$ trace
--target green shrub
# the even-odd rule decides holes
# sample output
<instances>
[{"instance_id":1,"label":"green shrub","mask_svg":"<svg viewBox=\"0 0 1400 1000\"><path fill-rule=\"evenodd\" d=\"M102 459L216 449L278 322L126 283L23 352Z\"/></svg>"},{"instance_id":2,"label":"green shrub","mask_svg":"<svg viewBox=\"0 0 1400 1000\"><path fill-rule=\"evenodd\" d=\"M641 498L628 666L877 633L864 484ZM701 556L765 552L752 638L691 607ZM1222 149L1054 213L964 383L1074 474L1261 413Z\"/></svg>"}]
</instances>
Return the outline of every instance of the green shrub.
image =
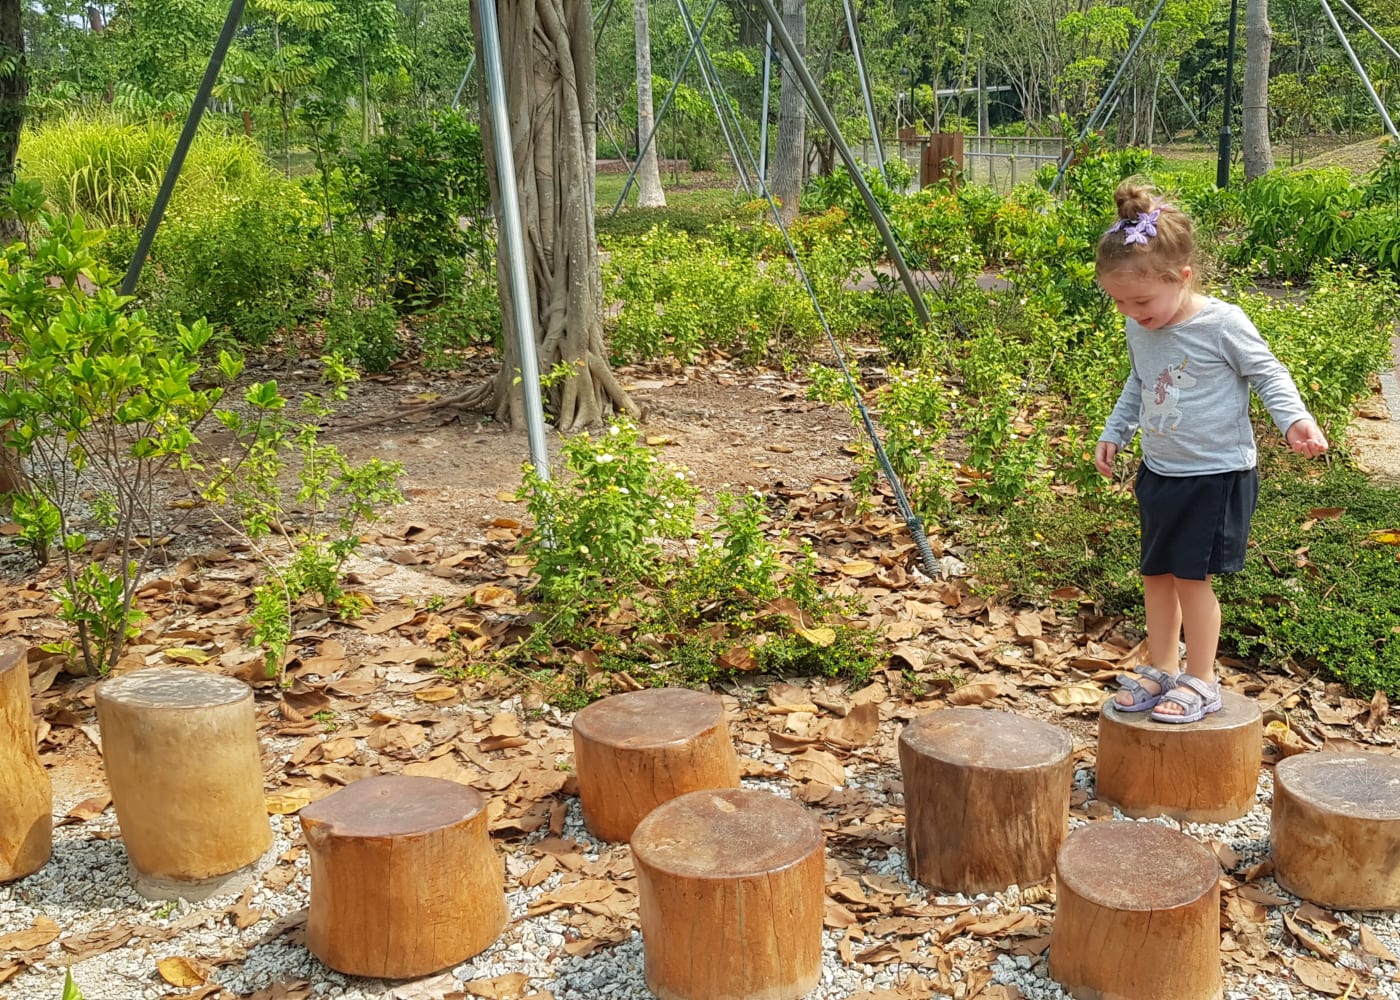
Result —
<instances>
[{"instance_id":1,"label":"green shrub","mask_svg":"<svg viewBox=\"0 0 1400 1000\"><path fill-rule=\"evenodd\" d=\"M1389 363L1391 356L1390 340L1400 311L1395 281L1388 274L1369 275L1361 269L1329 268L1314 272L1312 288L1305 298L1284 298L1263 294L1239 294L1238 300L1297 382L1304 402L1329 436L1340 437L1345 432L1355 402L1369 392L1370 378ZM1255 415L1263 419L1258 402Z\"/></svg>"},{"instance_id":2,"label":"green shrub","mask_svg":"<svg viewBox=\"0 0 1400 1000\"><path fill-rule=\"evenodd\" d=\"M1363 192L1341 167L1322 170L1287 173L1275 171L1255 179L1243 191L1242 202L1246 223L1245 238L1236 250L1235 263L1243 264L1257 259L1265 265L1270 276L1279 279L1302 279L1327 258L1338 256L1337 237L1345 228L1348 217L1362 206Z\"/></svg>"},{"instance_id":3,"label":"green shrub","mask_svg":"<svg viewBox=\"0 0 1400 1000\"><path fill-rule=\"evenodd\" d=\"M1400 512L1400 491L1373 482L1361 473L1338 462L1322 468L1286 456L1263 476L1260 499L1251 534L1251 551L1243 572L1220 581L1224 639L1242 654L1278 664L1288 658L1305 668L1318 668L1367 696L1378 688L1400 697L1400 562L1400 551L1393 542Z\"/></svg>"},{"instance_id":4,"label":"green shrub","mask_svg":"<svg viewBox=\"0 0 1400 1000\"><path fill-rule=\"evenodd\" d=\"M607 240L603 276L604 290L621 304L609 323L609 343L615 362L670 357L692 362L707 350L719 350L754 361L809 347L822 333L810 298L787 260L731 254L713 240L654 228L638 240Z\"/></svg>"}]
</instances>

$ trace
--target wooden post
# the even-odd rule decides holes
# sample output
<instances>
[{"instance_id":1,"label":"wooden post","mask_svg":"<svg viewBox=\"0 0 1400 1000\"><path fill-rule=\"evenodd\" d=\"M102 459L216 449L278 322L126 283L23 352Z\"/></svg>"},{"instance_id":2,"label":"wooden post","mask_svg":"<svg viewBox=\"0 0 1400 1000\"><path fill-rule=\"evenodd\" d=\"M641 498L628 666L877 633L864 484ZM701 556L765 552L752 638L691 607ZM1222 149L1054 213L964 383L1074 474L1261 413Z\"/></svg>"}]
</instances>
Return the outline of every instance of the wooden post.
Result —
<instances>
[{"instance_id":1,"label":"wooden post","mask_svg":"<svg viewBox=\"0 0 1400 1000\"><path fill-rule=\"evenodd\" d=\"M1220 953L1219 865L1213 854L1195 839L1155 823L1122 821L1093 823L1068 835L1057 858L1057 897L1049 960L1049 975L1079 1000L1221 1000L1223 993Z\"/></svg>"},{"instance_id":2,"label":"wooden post","mask_svg":"<svg viewBox=\"0 0 1400 1000\"><path fill-rule=\"evenodd\" d=\"M1292 756L1276 764L1270 834L1276 878L1286 890L1328 909L1400 909L1400 781L1400 759L1371 752L1320 752Z\"/></svg>"},{"instance_id":3,"label":"wooden post","mask_svg":"<svg viewBox=\"0 0 1400 1000\"><path fill-rule=\"evenodd\" d=\"M301 809L300 816L311 860L311 891L306 946L326 965L346 974L385 978L419 977L452 966L484 950L495 941L508 919L502 865L489 838L485 797L470 787L440 778L397 775L365 778Z\"/></svg>"},{"instance_id":4,"label":"wooden post","mask_svg":"<svg viewBox=\"0 0 1400 1000\"><path fill-rule=\"evenodd\" d=\"M1049 877L1066 830L1073 773L1073 741L1067 733L1052 725L1006 712L956 707L922 715L903 730L898 744L904 786L907 855L910 873L918 881L943 891L973 893L1001 890L1012 884L1027 885Z\"/></svg>"},{"instance_id":5,"label":"wooden post","mask_svg":"<svg viewBox=\"0 0 1400 1000\"><path fill-rule=\"evenodd\" d=\"M610 696L578 711L573 722L573 741L583 817L588 830L601 839L617 842L629 839L638 823L655 807L684 793L709 788L738 787L739 779L738 763L725 720L722 702L713 695L686 689L651 689Z\"/></svg>"},{"instance_id":6,"label":"wooden post","mask_svg":"<svg viewBox=\"0 0 1400 1000\"><path fill-rule=\"evenodd\" d=\"M31 705L26 645L13 640L0 641L0 882L21 878L39 870L50 858L52 839L52 795L50 778L38 758Z\"/></svg>"},{"instance_id":7,"label":"wooden post","mask_svg":"<svg viewBox=\"0 0 1400 1000\"><path fill-rule=\"evenodd\" d=\"M716 789L689 793L659 806L638 825L630 842L637 875L646 982L659 1000L797 1000L817 985L821 972L821 931L825 898L823 835L818 821L797 803L758 790Z\"/></svg>"},{"instance_id":8,"label":"wooden post","mask_svg":"<svg viewBox=\"0 0 1400 1000\"><path fill-rule=\"evenodd\" d=\"M189 669L145 668L104 681L97 688L96 701L104 761L122 837L137 878L136 889L151 898L200 898L229 888L226 876L256 861L271 844L251 688L236 679Z\"/></svg>"},{"instance_id":9,"label":"wooden post","mask_svg":"<svg viewBox=\"0 0 1400 1000\"><path fill-rule=\"evenodd\" d=\"M1195 723L1175 725L1152 721L1147 712L1129 713L1114 711L1111 699L1100 712L1096 797L1133 817L1167 816L1184 821L1208 823L1228 822L1247 814L1253 808L1261 762L1263 735L1261 714L1255 700L1224 690L1222 710Z\"/></svg>"},{"instance_id":10,"label":"wooden post","mask_svg":"<svg viewBox=\"0 0 1400 1000\"><path fill-rule=\"evenodd\" d=\"M956 187L957 173L963 170L965 159L965 142L963 133L946 133L936 132L929 136L923 151L922 166L920 178L921 187L931 186L947 176L951 178L951 183ZM949 172L945 161L952 161L956 166L957 172Z\"/></svg>"}]
</instances>

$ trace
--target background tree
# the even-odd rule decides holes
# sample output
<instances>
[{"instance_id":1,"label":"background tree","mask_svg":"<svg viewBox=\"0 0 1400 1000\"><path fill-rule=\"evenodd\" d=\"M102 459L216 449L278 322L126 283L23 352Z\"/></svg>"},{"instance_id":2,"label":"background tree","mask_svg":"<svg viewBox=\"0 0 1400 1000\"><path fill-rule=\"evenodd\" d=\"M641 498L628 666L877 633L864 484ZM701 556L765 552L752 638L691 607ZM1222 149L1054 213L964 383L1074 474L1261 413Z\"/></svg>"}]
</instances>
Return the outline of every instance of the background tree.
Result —
<instances>
[{"instance_id":1,"label":"background tree","mask_svg":"<svg viewBox=\"0 0 1400 1000\"><path fill-rule=\"evenodd\" d=\"M28 92L28 72L26 62L21 0L0 0L0 205L4 201L13 185ZM0 212L0 240L6 245L23 236L23 230L18 218L12 212Z\"/></svg>"},{"instance_id":2,"label":"background tree","mask_svg":"<svg viewBox=\"0 0 1400 1000\"><path fill-rule=\"evenodd\" d=\"M652 134L654 122L653 112L651 50L648 11L648 0L634 0L638 142L645 142ZM656 141L651 141L642 152L637 177L639 187L638 204L642 207L664 207L666 203L659 172Z\"/></svg>"},{"instance_id":3,"label":"background tree","mask_svg":"<svg viewBox=\"0 0 1400 1000\"><path fill-rule=\"evenodd\" d=\"M542 373L566 365L569 375L547 390L558 430L570 434L599 423L616 409L639 417L639 411L610 370L603 335L601 279L594 219L595 78L591 9L585 0L511 0L499 6L500 38L523 232L535 341ZM508 260L499 252L497 267L504 330L503 363L496 377L462 394L461 403L487 411L514 427L523 426L524 415L514 321L509 301ZM494 204L500 205L490 105L486 95L478 40L478 67L485 160ZM480 23L474 4L474 24Z\"/></svg>"},{"instance_id":4,"label":"background tree","mask_svg":"<svg viewBox=\"0 0 1400 1000\"><path fill-rule=\"evenodd\" d=\"M784 221L790 223L798 214L806 157L806 105L803 90L795 75L784 67L781 76L777 145L770 170L769 187L773 194L781 203L781 213ZM806 0L783 0L782 9L783 23L797 50L805 59L806 47Z\"/></svg>"},{"instance_id":5,"label":"background tree","mask_svg":"<svg viewBox=\"0 0 1400 1000\"><path fill-rule=\"evenodd\" d=\"M1269 21L1267 0L1248 0L1246 18L1246 55L1242 102L1242 147L1246 180L1251 180L1273 169L1273 158L1269 132L1268 100L1272 31Z\"/></svg>"}]
</instances>

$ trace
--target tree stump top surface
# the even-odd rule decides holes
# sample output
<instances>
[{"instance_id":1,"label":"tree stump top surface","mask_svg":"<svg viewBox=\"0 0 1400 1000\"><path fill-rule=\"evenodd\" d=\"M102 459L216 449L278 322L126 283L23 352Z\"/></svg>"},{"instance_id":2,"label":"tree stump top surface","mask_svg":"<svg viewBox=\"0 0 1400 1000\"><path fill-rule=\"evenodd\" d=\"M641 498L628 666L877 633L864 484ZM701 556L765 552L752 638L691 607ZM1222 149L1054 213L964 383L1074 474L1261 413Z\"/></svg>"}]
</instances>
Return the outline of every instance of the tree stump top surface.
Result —
<instances>
[{"instance_id":1,"label":"tree stump top surface","mask_svg":"<svg viewBox=\"0 0 1400 1000\"><path fill-rule=\"evenodd\" d=\"M1275 769L1275 781L1293 795L1322 810L1360 819L1385 820L1400 820L1400 758L1369 752L1330 752L1324 751L1296 755L1279 762Z\"/></svg>"},{"instance_id":2,"label":"tree stump top surface","mask_svg":"<svg viewBox=\"0 0 1400 1000\"><path fill-rule=\"evenodd\" d=\"M800 862L822 848L823 836L819 821L798 803L766 792L738 788L695 791L671 800L654 809L637 827L631 839L631 849L639 861L670 874L687 878L734 879L774 873Z\"/></svg>"},{"instance_id":3,"label":"tree stump top surface","mask_svg":"<svg viewBox=\"0 0 1400 1000\"><path fill-rule=\"evenodd\" d=\"M902 731L899 740L917 754L967 766L1006 770L1043 767L1064 759L1073 751L1073 740L1067 732L1051 724L1004 711L972 708L951 708L927 713L917 718Z\"/></svg>"},{"instance_id":4,"label":"tree stump top surface","mask_svg":"<svg viewBox=\"0 0 1400 1000\"><path fill-rule=\"evenodd\" d=\"M687 741L712 728L723 719L723 705L716 696L693 690L677 688L656 688L609 696L582 709L575 715L573 726L580 735L593 742L623 749L660 746Z\"/></svg>"},{"instance_id":5,"label":"tree stump top surface","mask_svg":"<svg viewBox=\"0 0 1400 1000\"><path fill-rule=\"evenodd\" d=\"M1151 719L1151 712L1120 712L1113 709L1113 698L1106 701L1100 713L1100 725L1106 723L1141 730L1146 730L1154 735L1181 734L1204 731L1222 731L1261 724L1262 717L1260 709L1255 699L1240 695L1228 690L1222 690L1222 709L1194 723L1180 724L1161 723Z\"/></svg>"},{"instance_id":6,"label":"tree stump top surface","mask_svg":"<svg viewBox=\"0 0 1400 1000\"><path fill-rule=\"evenodd\" d=\"M135 707L181 710L221 706L252 698L252 690L247 684L234 678L186 668L158 667L141 669L103 681L97 688L98 699Z\"/></svg>"},{"instance_id":7,"label":"tree stump top surface","mask_svg":"<svg viewBox=\"0 0 1400 1000\"><path fill-rule=\"evenodd\" d=\"M0 673L4 673L23 663L27 663L27 647L24 643L14 639L0 639Z\"/></svg>"},{"instance_id":8,"label":"tree stump top surface","mask_svg":"<svg viewBox=\"0 0 1400 1000\"><path fill-rule=\"evenodd\" d=\"M1057 877L1074 893L1096 904L1115 910L1130 911L1167 910L1194 903L1217 881L1221 871L1216 857L1201 843L1182 833L1153 822L1109 821L1092 823L1071 833L1062 845L1057 860Z\"/></svg>"},{"instance_id":9,"label":"tree stump top surface","mask_svg":"<svg viewBox=\"0 0 1400 1000\"><path fill-rule=\"evenodd\" d=\"M319 827L332 836L376 838L424 834L462 823L486 808L486 798L473 788L450 780L423 776L387 775L361 779L303 808L299 813L305 827Z\"/></svg>"}]
</instances>

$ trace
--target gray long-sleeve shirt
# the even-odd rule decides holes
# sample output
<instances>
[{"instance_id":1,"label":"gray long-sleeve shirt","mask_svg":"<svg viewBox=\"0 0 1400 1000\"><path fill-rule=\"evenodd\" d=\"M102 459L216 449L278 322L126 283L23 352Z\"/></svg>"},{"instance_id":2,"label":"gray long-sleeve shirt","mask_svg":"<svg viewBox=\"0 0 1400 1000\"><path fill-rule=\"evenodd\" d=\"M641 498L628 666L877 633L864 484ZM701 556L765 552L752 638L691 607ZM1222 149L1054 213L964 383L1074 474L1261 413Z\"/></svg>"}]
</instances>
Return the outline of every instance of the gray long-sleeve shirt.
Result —
<instances>
[{"instance_id":1,"label":"gray long-sleeve shirt","mask_svg":"<svg viewBox=\"0 0 1400 1000\"><path fill-rule=\"evenodd\" d=\"M1254 468L1257 455L1249 408L1251 385L1283 433L1298 420L1310 417L1293 381L1241 308L1210 297L1194 316L1172 326L1149 330L1130 319L1125 324L1132 371L1099 439L1124 447L1141 428L1143 461L1156 473L1169 476L1205 475Z\"/></svg>"}]
</instances>

